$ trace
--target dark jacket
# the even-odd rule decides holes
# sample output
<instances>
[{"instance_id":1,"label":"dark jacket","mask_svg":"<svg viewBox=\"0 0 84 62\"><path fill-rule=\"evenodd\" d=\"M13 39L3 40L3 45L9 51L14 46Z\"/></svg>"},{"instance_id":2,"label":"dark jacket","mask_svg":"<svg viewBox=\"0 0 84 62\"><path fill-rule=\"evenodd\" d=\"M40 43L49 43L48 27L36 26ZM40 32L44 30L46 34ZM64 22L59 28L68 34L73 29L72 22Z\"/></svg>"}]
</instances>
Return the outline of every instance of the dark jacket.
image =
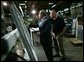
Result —
<instances>
[{"instance_id":1,"label":"dark jacket","mask_svg":"<svg viewBox=\"0 0 84 62\"><path fill-rule=\"evenodd\" d=\"M40 35L44 37L51 35L50 34L51 28L51 24L49 19L48 18L45 18L41 19L38 23L39 28L40 32Z\"/></svg>"},{"instance_id":2,"label":"dark jacket","mask_svg":"<svg viewBox=\"0 0 84 62\"><path fill-rule=\"evenodd\" d=\"M44 19L40 19L42 20L38 22L38 24L40 32L40 42L42 46L47 57L48 61L53 61L52 52L52 43L51 30L51 24L50 19L46 18L42 18Z\"/></svg>"}]
</instances>

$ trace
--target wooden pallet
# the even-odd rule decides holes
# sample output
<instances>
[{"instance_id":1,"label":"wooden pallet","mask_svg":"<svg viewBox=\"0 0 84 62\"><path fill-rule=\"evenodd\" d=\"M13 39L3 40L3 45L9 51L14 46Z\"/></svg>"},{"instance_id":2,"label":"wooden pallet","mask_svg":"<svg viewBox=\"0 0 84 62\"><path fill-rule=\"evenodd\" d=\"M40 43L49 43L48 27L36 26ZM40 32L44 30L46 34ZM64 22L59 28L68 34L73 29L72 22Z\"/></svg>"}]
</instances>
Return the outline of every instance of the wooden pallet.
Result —
<instances>
[{"instance_id":1,"label":"wooden pallet","mask_svg":"<svg viewBox=\"0 0 84 62\"><path fill-rule=\"evenodd\" d=\"M83 43L84 42L76 38L71 38L70 40L72 44L77 45L82 45Z\"/></svg>"}]
</instances>

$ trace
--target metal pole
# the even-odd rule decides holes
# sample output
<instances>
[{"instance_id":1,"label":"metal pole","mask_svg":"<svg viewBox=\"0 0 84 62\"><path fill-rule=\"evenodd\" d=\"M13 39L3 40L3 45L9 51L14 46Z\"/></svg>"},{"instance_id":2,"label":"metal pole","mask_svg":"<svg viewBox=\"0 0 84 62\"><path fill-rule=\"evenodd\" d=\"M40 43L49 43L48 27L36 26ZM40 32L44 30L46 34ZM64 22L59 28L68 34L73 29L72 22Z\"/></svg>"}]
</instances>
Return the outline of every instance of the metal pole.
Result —
<instances>
[{"instance_id":1,"label":"metal pole","mask_svg":"<svg viewBox=\"0 0 84 62\"><path fill-rule=\"evenodd\" d=\"M13 1L10 6L10 10L15 23L16 23L16 25L21 36L22 40L23 43L27 51L31 61L37 61L37 57L33 49L33 45L32 44L31 45L32 41L30 37L29 33L24 23L22 16L18 10L15 4L14 3Z\"/></svg>"}]
</instances>

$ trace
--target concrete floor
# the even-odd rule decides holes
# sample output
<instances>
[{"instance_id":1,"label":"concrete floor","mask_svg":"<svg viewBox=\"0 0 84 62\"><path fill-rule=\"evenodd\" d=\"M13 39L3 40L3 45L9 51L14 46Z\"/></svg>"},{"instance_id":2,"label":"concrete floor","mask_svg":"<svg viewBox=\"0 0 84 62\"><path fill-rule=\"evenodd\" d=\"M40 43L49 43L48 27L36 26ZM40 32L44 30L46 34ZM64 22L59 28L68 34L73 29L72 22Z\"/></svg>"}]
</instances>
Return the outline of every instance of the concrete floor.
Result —
<instances>
[{"instance_id":1,"label":"concrete floor","mask_svg":"<svg viewBox=\"0 0 84 62\"><path fill-rule=\"evenodd\" d=\"M34 40L33 38L34 42L34 46L35 48L34 47L38 60L39 61L47 61L47 59L43 49L40 43L39 38L40 40L39 36L37 36L34 32L33 36L34 34Z\"/></svg>"},{"instance_id":2,"label":"concrete floor","mask_svg":"<svg viewBox=\"0 0 84 62\"><path fill-rule=\"evenodd\" d=\"M76 46L72 44L69 40L71 39L69 38L64 38L64 45L66 56L66 60L64 61L83 61L83 46ZM38 60L41 61L47 61L47 59L42 47L39 40L39 36L35 35L37 34L32 34L34 35L34 43L35 51L37 55ZM59 61L60 58L55 57L54 60L55 61ZM55 54L55 50L53 48L53 54Z\"/></svg>"}]
</instances>

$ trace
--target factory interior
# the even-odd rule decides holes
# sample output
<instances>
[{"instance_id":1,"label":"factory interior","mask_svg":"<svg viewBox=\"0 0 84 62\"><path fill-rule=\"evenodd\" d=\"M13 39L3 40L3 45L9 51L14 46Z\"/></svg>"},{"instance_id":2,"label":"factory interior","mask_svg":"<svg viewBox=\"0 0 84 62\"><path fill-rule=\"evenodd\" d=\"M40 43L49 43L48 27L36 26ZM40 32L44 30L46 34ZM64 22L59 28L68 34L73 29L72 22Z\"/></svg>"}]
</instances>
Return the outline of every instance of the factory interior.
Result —
<instances>
[{"instance_id":1,"label":"factory interior","mask_svg":"<svg viewBox=\"0 0 84 62\"><path fill-rule=\"evenodd\" d=\"M48 59L43 47L40 41L41 41L40 38L41 37L39 33L40 32L40 28L33 25L37 24L39 19L37 19L40 10L44 10L46 13L49 18L49 16L52 8L53 10L53 7L56 11L56 14L61 17L62 17L65 23L66 27L66 31L64 32L63 39L63 43L65 55L66 59L65 60L61 60L61 57L54 57L55 53L56 54L54 42L52 40L52 49L53 61L83 61L83 1L79 0L80 1L60 1L62 0L55 1L52 0L48 1L1 1L1 61L48 61ZM46 46L49 42L47 40ZM60 55L63 55L61 54L63 53L59 52ZM46 36L48 35L44 34L42 35ZM47 39L46 37L45 41ZM46 49L48 47L47 45Z\"/></svg>"}]
</instances>

